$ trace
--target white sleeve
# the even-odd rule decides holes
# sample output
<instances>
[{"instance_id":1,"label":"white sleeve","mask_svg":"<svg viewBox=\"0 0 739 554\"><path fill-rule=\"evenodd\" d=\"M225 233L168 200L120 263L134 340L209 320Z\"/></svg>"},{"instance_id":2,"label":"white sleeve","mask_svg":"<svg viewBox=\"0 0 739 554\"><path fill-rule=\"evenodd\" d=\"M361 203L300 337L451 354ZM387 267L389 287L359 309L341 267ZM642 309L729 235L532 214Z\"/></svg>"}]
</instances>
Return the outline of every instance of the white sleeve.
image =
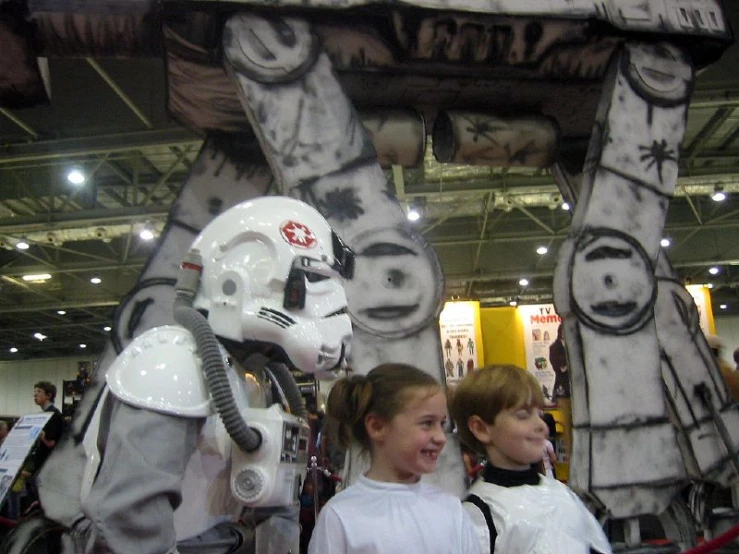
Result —
<instances>
[{"instance_id":1,"label":"white sleeve","mask_svg":"<svg viewBox=\"0 0 739 554\"><path fill-rule=\"evenodd\" d=\"M478 526L473 521L470 515L467 508L461 510L461 528L459 533L460 537L460 547L458 551L462 554L488 554L487 550L483 550L481 546L481 539L478 535ZM488 534L487 526L483 519L483 523L485 527L484 532ZM480 510L473 505L471 506L482 516ZM489 538L486 544L489 545Z\"/></svg>"},{"instance_id":2,"label":"white sleeve","mask_svg":"<svg viewBox=\"0 0 739 554\"><path fill-rule=\"evenodd\" d=\"M342 521L329 502L324 507L321 511L315 525L308 548L308 554L348 554L345 532Z\"/></svg>"},{"instance_id":3,"label":"white sleeve","mask_svg":"<svg viewBox=\"0 0 739 554\"><path fill-rule=\"evenodd\" d=\"M578 506L587 529L588 537L583 537L590 542L591 549L604 554L611 554L612 551L610 543L603 530L602 526L595 517L588 509L579 497L568 487L567 490Z\"/></svg>"},{"instance_id":4,"label":"white sleeve","mask_svg":"<svg viewBox=\"0 0 739 554\"><path fill-rule=\"evenodd\" d=\"M468 520L477 539L478 545L478 551L485 554L489 553L490 547L490 535L488 525L482 512L477 506L469 502L463 502L463 506L468 517Z\"/></svg>"}]
</instances>

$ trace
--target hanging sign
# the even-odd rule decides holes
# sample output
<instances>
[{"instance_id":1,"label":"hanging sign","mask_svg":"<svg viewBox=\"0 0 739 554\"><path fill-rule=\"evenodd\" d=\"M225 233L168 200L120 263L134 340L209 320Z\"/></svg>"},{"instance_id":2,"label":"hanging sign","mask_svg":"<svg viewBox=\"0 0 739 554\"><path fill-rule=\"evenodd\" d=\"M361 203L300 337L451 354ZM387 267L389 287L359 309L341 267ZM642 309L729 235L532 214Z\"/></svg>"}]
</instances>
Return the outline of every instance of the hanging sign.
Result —
<instances>
[{"instance_id":1,"label":"hanging sign","mask_svg":"<svg viewBox=\"0 0 739 554\"><path fill-rule=\"evenodd\" d=\"M479 368L483 363L482 343L479 302L473 301L458 301L456 302L447 302L439 317L439 321L444 371L447 384L454 384L475 368Z\"/></svg>"}]
</instances>

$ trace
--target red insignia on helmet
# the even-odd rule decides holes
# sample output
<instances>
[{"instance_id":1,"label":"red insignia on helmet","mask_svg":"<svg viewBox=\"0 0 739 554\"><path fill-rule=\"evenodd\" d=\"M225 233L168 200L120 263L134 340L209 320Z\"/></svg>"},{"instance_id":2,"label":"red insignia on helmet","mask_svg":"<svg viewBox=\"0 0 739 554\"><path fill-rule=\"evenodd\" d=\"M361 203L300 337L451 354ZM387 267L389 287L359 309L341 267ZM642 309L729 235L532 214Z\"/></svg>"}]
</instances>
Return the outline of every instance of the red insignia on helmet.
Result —
<instances>
[{"instance_id":1,"label":"red insignia on helmet","mask_svg":"<svg viewBox=\"0 0 739 554\"><path fill-rule=\"evenodd\" d=\"M288 220L280 226L280 231L281 235L286 242L293 246L306 249L312 248L316 245L317 241L316 237L312 231L305 225L301 223L292 220Z\"/></svg>"}]
</instances>

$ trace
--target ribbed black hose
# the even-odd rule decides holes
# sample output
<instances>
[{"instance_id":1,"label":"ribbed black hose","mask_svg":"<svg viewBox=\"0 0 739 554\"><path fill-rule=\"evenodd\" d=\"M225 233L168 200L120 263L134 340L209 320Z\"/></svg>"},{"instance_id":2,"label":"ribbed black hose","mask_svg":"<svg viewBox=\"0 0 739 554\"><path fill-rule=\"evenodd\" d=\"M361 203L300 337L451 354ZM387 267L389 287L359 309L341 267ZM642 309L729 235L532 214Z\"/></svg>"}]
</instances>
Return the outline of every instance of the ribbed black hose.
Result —
<instances>
[{"instance_id":1,"label":"ribbed black hose","mask_svg":"<svg viewBox=\"0 0 739 554\"><path fill-rule=\"evenodd\" d=\"M217 411L222 420L229 435L239 447L246 452L252 452L260 447L262 440L261 435L246 424L238 408L234 399L224 364L219 344L206 318L193 307L190 299L178 294L174 303L174 317L176 322L191 332L195 339L198 352L202 360L203 370L208 388Z\"/></svg>"},{"instance_id":2,"label":"ribbed black hose","mask_svg":"<svg viewBox=\"0 0 739 554\"><path fill-rule=\"evenodd\" d=\"M292 374L284 364L278 363L270 363L267 366L274 376L285 395L287 402L292 414L308 420L308 412L298 386Z\"/></svg>"}]
</instances>

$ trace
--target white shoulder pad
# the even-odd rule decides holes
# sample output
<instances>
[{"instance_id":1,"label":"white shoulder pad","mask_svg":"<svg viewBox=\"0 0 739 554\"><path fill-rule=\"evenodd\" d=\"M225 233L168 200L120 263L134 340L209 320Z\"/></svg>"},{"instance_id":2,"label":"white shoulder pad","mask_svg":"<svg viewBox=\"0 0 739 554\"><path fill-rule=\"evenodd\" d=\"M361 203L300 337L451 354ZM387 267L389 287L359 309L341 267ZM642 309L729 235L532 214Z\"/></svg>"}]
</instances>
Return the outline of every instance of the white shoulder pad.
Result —
<instances>
[{"instance_id":1,"label":"white shoulder pad","mask_svg":"<svg viewBox=\"0 0 739 554\"><path fill-rule=\"evenodd\" d=\"M124 403L137 407L184 417L205 417L213 413L210 397L202 370L202 361L196 353L195 339L188 330L179 326L162 326L150 329L134 339L113 362L107 371L106 380L112 394Z\"/></svg>"}]
</instances>

